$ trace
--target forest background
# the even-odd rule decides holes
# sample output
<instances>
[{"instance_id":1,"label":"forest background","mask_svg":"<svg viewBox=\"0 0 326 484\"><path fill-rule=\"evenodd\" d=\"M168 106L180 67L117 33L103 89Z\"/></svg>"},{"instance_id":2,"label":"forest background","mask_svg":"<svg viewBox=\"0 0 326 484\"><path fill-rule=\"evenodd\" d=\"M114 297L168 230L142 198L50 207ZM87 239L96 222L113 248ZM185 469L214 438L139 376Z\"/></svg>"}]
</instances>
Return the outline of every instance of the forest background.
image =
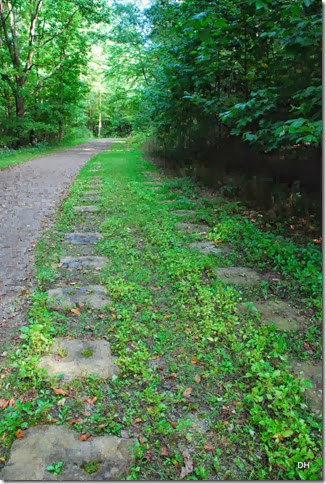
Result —
<instances>
[{"instance_id":1,"label":"forest background","mask_svg":"<svg viewBox=\"0 0 326 484\"><path fill-rule=\"evenodd\" d=\"M0 148L3 155L14 149L95 136L130 136L158 159L168 160L182 173L201 178L214 185L220 184L226 195L252 198L267 208L273 207L298 211L319 211L321 186L321 47L322 29L321 2L314 0L248 0L241 2L230 0L162 0L123 2L100 0L0 0Z\"/></svg>"}]
</instances>

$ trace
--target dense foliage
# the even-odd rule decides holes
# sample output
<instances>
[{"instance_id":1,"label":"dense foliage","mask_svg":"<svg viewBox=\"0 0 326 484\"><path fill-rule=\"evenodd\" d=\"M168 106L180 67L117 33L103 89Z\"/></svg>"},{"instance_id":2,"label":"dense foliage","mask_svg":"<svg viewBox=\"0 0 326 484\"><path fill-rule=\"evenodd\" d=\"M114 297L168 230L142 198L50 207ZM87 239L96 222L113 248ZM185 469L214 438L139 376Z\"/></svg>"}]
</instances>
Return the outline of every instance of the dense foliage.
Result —
<instances>
[{"instance_id":1,"label":"dense foliage","mask_svg":"<svg viewBox=\"0 0 326 484\"><path fill-rule=\"evenodd\" d=\"M235 135L252 144L259 150L268 151L298 145L320 145L321 134L321 4L315 0L300 1L296 0L252 0L245 2L206 0L197 1L157 0L146 12L146 16L137 16L137 10L132 4L116 7L116 22L121 30L110 49L116 60L117 50L124 51L123 62L124 78L137 82L141 89L143 110L134 122L148 127L169 153L179 147L183 150L199 142L201 148L206 144L218 144L221 139ZM141 72L144 77L139 81Z\"/></svg>"},{"instance_id":2,"label":"dense foliage","mask_svg":"<svg viewBox=\"0 0 326 484\"><path fill-rule=\"evenodd\" d=\"M0 61L1 65L0 82L0 146L15 146L42 141L45 139L62 138L66 128L85 125L83 102L87 87L81 76L87 66L87 50L90 37L85 35L85 30L92 23L101 21L105 13L102 0L77 0L73 2L65 0L33 0L29 2L18 0L0 0Z\"/></svg>"},{"instance_id":3,"label":"dense foliage","mask_svg":"<svg viewBox=\"0 0 326 484\"><path fill-rule=\"evenodd\" d=\"M263 152L299 146L319 146L321 138L321 4L315 0L252 0L245 2L206 0L153 0L146 10L137 7L138 2L111 2L109 14L107 3L102 0L47 1L35 0L29 2L1 0L0 57L2 66L0 80L0 133L2 146L28 143L56 137L61 139L67 127L86 126L96 135L128 134L132 131L145 131L154 135L157 144L168 153L184 151L193 147L218 146L222 140L235 135Z\"/></svg>"}]
</instances>

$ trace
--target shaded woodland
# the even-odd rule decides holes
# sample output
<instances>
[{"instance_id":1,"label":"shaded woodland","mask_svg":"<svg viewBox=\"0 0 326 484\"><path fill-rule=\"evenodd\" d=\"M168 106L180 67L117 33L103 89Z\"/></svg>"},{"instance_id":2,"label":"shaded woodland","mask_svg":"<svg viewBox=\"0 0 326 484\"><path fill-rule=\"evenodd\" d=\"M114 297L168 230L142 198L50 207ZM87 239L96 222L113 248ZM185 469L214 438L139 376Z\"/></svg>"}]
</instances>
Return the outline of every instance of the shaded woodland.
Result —
<instances>
[{"instance_id":1,"label":"shaded woodland","mask_svg":"<svg viewBox=\"0 0 326 484\"><path fill-rule=\"evenodd\" d=\"M256 183L254 197L259 198L260 185L270 193L266 206L270 209L277 197L281 205L290 198L297 198L295 210L309 210L320 203L321 145L322 122L321 117L321 4L316 0L251 0L247 2L195 0L154 0L142 5L137 2L73 1L34 0L27 2L16 0L0 0L0 52L1 66L0 89L0 145L4 149L55 141L77 134L85 136L133 135L150 154L170 160L181 171L217 184L226 184L231 195L245 195L238 191L244 177L250 182L247 191ZM302 202L302 192L307 200Z\"/></svg>"}]
</instances>

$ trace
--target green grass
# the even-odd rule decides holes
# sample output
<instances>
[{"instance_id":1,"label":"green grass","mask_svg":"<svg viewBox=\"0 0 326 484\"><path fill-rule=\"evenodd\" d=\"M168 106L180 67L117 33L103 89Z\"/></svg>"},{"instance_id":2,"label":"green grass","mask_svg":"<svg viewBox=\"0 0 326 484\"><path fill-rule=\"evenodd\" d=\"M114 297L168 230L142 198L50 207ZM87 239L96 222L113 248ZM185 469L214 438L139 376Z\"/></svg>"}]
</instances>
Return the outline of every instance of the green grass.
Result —
<instances>
[{"instance_id":1,"label":"green grass","mask_svg":"<svg viewBox=\"0 0 326 484\"><path fill-rule=\"evenodd\" d=\"M187 459L192 461L187 479L248 480L317 479L320 475L321 457L320 420L307 404L304 391L306 382L293 376L288 363L293 359L307 359L319 354L320 328L314 331L314 356L298 342L298 333L285 333L270 325L262 324L255 313L238 314L236 307L240 301L285 296L298 304L296 292L301 283L297 276L297 266L289 264L287 254L298 254L297 247L291 248L286 240L269 240L271 247L279 247L280 259L273 263L278 253L267 251L266 257L261 257L259 247L265 247L262 233L256 233L260 246L246 234L246 218L236 219L237 231L231 228L240 207L224 200L199 199L199 188L187 179L168 180L156 193L145 185L143 171L154 170L135 149L126 150L117 142L110 151L99 155L84 166L57 216L55 228L45 234L38 244L36 263L38 286L29 315L29 325L22 329L22 344L9 356L8 367L12 369L0 380L2 399L14 398L15 402L1 410L0 429L2 451L5 460L16 431L40 423L68 424L71 419L78 419L73 428L80 433L121 435L122 430L138 438L136 463L131 469L129 479L162 480L178 480ZM80 307L80 316L48 310L44 292L66 278L58 267L60 256L67 255L63 234L69 232L82 221L86 229L95 224L104 237L94 248L94 255L106 256L110 262L101 272L79 275L82 282L90 279L105 286L113 303L101 312ZM40 355L47 352L56 335L89 338L107 338L121 371L117 379L105 382L93 375L71 382L64 406L56 404L63 395L55 395L52 388L67 388L46 376L36 365ZM171 215L172 206L163 201L174 199L173 209L192 208L195 199L199 201L193 221L208 223L212 228L209 237L227 239L233 249L225 260L222 256L206 256L190 249L188 244L197 237L175 230L179 220ZM256 268L258 261L260 271L273 269L282 273L285 267L286 284L262 284L256 289L226 285L213 276L216 265L246 265ZM102 210L91 217L76 213L71 209L84 193L91 175L90 170L95 162L100 164L104 190L99 190ZM306 282L302 294L309 300L319 293L319 286ZM312 261L314 267L318 266L318 256L308 248L300 254L301 260ZM301 344L311 342L308 330L299 332ZM316 328L315 306L311 305L310 326ZM87 417L85 398L96 398ZM310 469L298 469L297 461L310 462Z\"/></svg>"},{"instance_id":2,"label":"green grass","mask_svg":"<svg viewBox=\"0 0 326 484\"><path fill-rule=\"evenodd\" d=\"M35 158L47 155L70 148L82 143L89 141L90 137L79 138L71 139L61 142L63 143L49 144L43 144L33 147L25 147L20 149L14 150L0 150L0 170L4 169L8 167L29 161Z\"/></svg>"}]
</instances>

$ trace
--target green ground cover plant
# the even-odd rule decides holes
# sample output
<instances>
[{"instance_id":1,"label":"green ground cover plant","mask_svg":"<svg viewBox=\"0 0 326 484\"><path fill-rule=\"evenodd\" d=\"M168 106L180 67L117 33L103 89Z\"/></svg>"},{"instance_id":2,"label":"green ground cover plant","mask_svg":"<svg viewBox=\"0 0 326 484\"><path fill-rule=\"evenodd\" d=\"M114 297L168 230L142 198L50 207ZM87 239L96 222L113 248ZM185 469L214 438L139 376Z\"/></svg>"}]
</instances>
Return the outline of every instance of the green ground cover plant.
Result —
<instances>
[{"instance_id":1,"label":"green ground cover plant","mask_svg":"<svg viewBox=\"0 0 326 484\"><path fill-rule=\"evenodd\" d=\"M313 348L313 354L298 344L295 333L286 333L261 323L254 312L238 313L237 306L241 301L287 295L288 300L298 303L297 289L310 305L310 319L316 340L320 337L316 299L320 296L318 269L320 259L316 247L300 248L280 236L261 232L238 215L239 206L222 198L214 199L202 197L198 186L186 179L162 179L163 183L155 192L146 183L145 171L158 171L143 158L140 152L116 142L110 151L97 156L84 166L57 215L54 229L44 234L38 245L36 263L37 290L33 293L28 325L22 328L20 345L8 355L7 366L0 381L2 398L0 426L2 461L7 459L10 446L20 431L39 423L50 423L70 426L82 434L99 435L110 434L137 437L137 459L127 479L174 480L178 479L313 480L320 478L321 460L320 417L312 411L304 393L309 383L292 375L289 362L293 359L310 359L318 354L318 343ZM99 190L101 213L83 219L86 226L98 217L97 230L104 236L94 248L94 254L108 257L108 265L93 277L106 288L112 303L100 312L83 307L76 313L48 310L45 291L60 282L63 276L59 266L60 256L65 255L64 234L75 229L82 217L71 209L84 194L95 162L100 164L103 189ZM119 376L109 381L90 375L65 384L50 378L37 366L40 356L49 350L57 335L88 338L107 338L121 371ZM196 212L188 218L195 223L204 222L212 228L206 237L217 242L225 239L231 246L229 256L201 254L189 246L197 237L175 229L180 220L170 211L191 208ZM262 283L258 286L246 288L221 282L214 274L215 267L241 264L264 271L272 269L280 276L278 284ZM298 461L310 461L310 469L298 469ZM310 342L308 332L299 334L303 343ZM87 472L95 472L95 465L89 465ZM313 275L308 282L307 267Z\"/></svg>"}]
</instances>

